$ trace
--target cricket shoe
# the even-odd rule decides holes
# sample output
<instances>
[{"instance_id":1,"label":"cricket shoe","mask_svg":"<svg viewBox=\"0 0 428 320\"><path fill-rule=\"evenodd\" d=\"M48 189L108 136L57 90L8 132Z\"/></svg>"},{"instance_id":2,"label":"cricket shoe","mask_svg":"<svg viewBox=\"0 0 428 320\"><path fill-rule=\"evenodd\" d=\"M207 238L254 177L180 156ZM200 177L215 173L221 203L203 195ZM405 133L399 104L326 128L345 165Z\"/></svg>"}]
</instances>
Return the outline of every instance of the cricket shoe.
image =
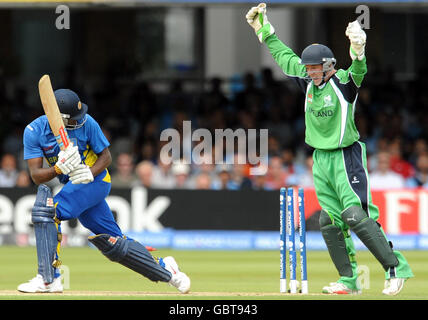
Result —
<instances>
[{"instance_id":1,"label":"cricket shoe","mask_svg":"<svg viewBox=\"0 0 428 320\"><path fill-rule=\"evenodd\" d=\"M171 279L169 282L170 285L176 287L180 292L184 294L189 292L190 290L191 282L189 277L184 273L179 270L177 263L173 257L169 256L162 259L165 266L165 269L169 271L172 275Z\"/></svg>"},{"instance_id":2,"label":"cricket shoe","mask_svg":"<svg viewBox=\"0 0 428 320\"><path fill-rule=\"evenodd\" d=\"M405 281L408 279L406 278L391 278L385 281L385 287L382 293L386 295L392 295L392 296L396 295L403 289Z\"/></svg>"},{"instance_id":3,"label":"cricket shoe","mask_svg":"<svg viewBox=\"0 0 428 320\"><path fill-rule=\"evenodd\" d=\"M61 277L55 278L53 282L49 284L45 283L43 278L39 273L37 276L25 283L19 285L17 289L18 291L26 293L59 293L63 292L63 287L61 281Z\"/></svg>"},{"instance_id":4,"label":"cricket shoe","mask_svg":"<svg viewBox=\"0 0 428 320\"><path fill-rule=\"evenodd\" d=\"M362 293L362 291L360 290L356 290L348 288L347 286L342 283L337 282L333 282L328 285L330 286L324 286L322 289L322 293L329 294L343 294L358 295Z\"/></svg>"}]
</instances>

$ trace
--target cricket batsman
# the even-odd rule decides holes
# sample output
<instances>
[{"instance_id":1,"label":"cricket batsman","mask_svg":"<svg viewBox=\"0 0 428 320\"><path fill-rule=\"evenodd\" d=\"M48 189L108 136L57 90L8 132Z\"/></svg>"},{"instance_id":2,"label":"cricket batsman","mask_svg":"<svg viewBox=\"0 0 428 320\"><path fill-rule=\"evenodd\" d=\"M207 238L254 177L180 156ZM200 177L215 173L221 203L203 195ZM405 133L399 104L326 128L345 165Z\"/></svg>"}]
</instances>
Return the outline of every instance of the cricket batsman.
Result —
<instances>
[{"instance_id":1,"label":"cricket batsman","mask_svg":"<svg viewBox=\"0 0 428 320\"><path fill-rule=\"evenodd\" d=\"M357 21L349 23L345 32L350 41L349 53L352 60L351 66L346 70L334 68L336 61L331 50L323 44L312 44L304 49L300 58L278 38L272 25L267 19L266 4L262 3L249 10L246 16L247 21L254 30L260 42L266 44L276 63L280 66L284 73L293 79L305 94L305 142L315 149L313 153L313 175L316 194L322 209L319 221L322 234L332 260L340 276L339 280L323 287L322 292L329 294L362 294L357 279L357 263L355 257L355 249L350 233L351 229L381 264L385 272L385 284L382 294L395 295L401 291L406 280L414 276L405 258L399 251L393 250L392 243L388 241L378 221L379 213L378 209L372 201L368 175L365 144L359 141L360 136L355 124L354 117L355 106L360 86L367 71L365 52L366 34Z\"/></svg>"},{"instance_id":2,"label":"cricket batsman","mask_svg":"<svg viewBox=\"0 0 428 320\"><path fill-rule=\"evenodd\" d=\"M77 94L69 89L59 89L54 92L58 106L71 142L66 149L61 151L52 132L46 115L38 117L25 128L23 139L24 149L24 158L27 162L32 180L39 186L32 212L32 220L35 230L38 267L37 276L29 281L18 286L19 291L28 293L51 292L63 292L59 268L61 263L59 257L61 238L61 221L76 218L89 230L95 235L89 237L89 241L109 259L125 266L153 281L167 282L183 293L190 291L190 279L186 274L180 271L174 258L170 257L155 259L145 246L123 235L105 199L109 194L111 187L111 179L107 168L112 161L109 149L109 144L96 120L87 113L89 107L81 102ZM50 188L43 183L56 178L65 185L54 197ZM43 157L50 167L43 169Z\"/></svg>"}]
</instances>

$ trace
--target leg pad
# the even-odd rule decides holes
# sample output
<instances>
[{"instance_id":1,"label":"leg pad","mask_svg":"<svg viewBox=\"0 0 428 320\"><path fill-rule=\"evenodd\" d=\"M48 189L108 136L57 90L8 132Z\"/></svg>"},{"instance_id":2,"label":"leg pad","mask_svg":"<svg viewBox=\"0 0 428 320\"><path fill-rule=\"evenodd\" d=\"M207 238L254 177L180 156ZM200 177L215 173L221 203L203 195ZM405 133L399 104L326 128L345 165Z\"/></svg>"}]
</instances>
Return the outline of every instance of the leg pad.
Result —
<instances>
[{"instance_id":1,"label":"leg pad","mask_svg":"<svg viewBox=\"0 0 428 320\"><path fill-rule=\"evenodd\" d=\"M168 282L171 278L171 273L161 266L159 264L146 248L138 242L133 240L128 240L118 236L114 237L107 234L100 234L95 236L89 237L89 241L97 247L106 257L112 261L117 262L138 273L146 277L152 281L159 281Z\"/></svg>"},{"instance_id":2,"label":"leg pad","mask_svg":"<svg viewBox=\"0 0 428 320\"><path fill-rule=\"evenodd\" d=\"M342 230L338 227L332 224L331 220L327 213L322 209L320 216L320 229L325 242L329 252L331 258L336 268L341 276L349 277L353 277L353 273L351 264L348 252L347 252L345 239Z\"/></svg>"},{"instance_id":3,"label":"leg pad","mask_svg":"<svg viewBox=\"0 0 428 320\"><path fill-rule=\"evenodd\" d=\"M32 210L32 221L34 225L36 241L38 264L38 273L43 276L45 282L49 283L53 282L55 275L55 267L60 265L57 254L58 243L60 240L59 234L55 222L55 210L52 193L49 187L43 184L38 187L38 191L36 196L36 200Z\"/></svg>"},{"instance_id":4,"label":"leg pad","mask_svg":"<svg viewBox=\"0 0 428 320\"><path fill-rule=\"evenodd\" d=\"M370 218L362 208L357 206L353 206L344 211L342 214L343 221L349 225L351 229L358 237L375 257L382 265L385 271L386 271L397 266L399 262L393 251L391 246L376 221Z\"/></svg>"}]
</instances>

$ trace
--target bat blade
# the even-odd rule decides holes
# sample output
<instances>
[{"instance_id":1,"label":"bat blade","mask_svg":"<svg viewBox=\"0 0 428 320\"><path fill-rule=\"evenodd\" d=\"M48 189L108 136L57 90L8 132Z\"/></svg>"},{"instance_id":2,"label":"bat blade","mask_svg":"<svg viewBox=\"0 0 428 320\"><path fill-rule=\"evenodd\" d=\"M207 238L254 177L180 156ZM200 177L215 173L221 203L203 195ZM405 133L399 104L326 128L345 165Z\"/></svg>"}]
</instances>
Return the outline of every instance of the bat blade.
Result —
<instances>
[{"instance_id":1,"label":"bat blade","mask_svg":"<svg viewBox=\"0 0 428 320\"><path fill-rule=\"evenodd\" d=\"M52 131L61 150L63 150L68 147L69 143L70 143L68 135L58 107L49 76L45 74L39 81L39 93L42 105Z\"/></svg>"}]
</instances>

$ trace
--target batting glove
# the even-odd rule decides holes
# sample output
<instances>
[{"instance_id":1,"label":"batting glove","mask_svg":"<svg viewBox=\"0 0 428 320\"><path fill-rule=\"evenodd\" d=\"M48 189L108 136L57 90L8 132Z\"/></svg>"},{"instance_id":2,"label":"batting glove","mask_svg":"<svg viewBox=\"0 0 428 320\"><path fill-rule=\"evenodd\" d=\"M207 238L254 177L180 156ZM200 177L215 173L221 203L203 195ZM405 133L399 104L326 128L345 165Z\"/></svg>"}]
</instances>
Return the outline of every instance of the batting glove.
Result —
<instances>
[{"instance_id":1,"label":"batting glove","mask_svg":"<svg viewBox=\"0 0 428 320\"><path fill-rule=\"evenodd\" d=\"M260 42L262 43L271 35L275 32L274 28L269 22L267 18L266 11L266 3L261 3L256 7L252 7L246 15L246 19L250 26L254 29L257 36Z\"/></svg>"},{"instance_id":2,"label":"batting glove","mask_svg":"<svg viewBox=\"0 0 428 320\"><path fill-rule=\"evenodd\" d=\"M70 143L70 145L64 150L60 151L58 155L58 159L55 165L55 171L58 173L64 174L68 174L78 166L81 162L81 158L77 146L72 146L74 145Z\"/></svg>"},{"instance_id":3,"label":"batting glove","mask_svg":"<svg viewBox=\"0 0 428 320\"><path fill-rule=\"evenodd\" d=\"M87 184L93 181L94 179L93 175L90 169L87 165L83 164L79 164L77 168L76 168L71 172L69 174L69 179L72 183L73 184Z\"/></svg>"},{"instance_id":4,"label":"batting glove","mask_svg":"<svg viewBox=\"0 0 428 320\"><path fill-rule=\"evenodd\" d=\"M346 36L350 39L350 55L353 61L357 59L361 61L364 58L365 54L366 34L362 28L357 20L349 23L345 32Z\"/></svg>"}]
</instances>

